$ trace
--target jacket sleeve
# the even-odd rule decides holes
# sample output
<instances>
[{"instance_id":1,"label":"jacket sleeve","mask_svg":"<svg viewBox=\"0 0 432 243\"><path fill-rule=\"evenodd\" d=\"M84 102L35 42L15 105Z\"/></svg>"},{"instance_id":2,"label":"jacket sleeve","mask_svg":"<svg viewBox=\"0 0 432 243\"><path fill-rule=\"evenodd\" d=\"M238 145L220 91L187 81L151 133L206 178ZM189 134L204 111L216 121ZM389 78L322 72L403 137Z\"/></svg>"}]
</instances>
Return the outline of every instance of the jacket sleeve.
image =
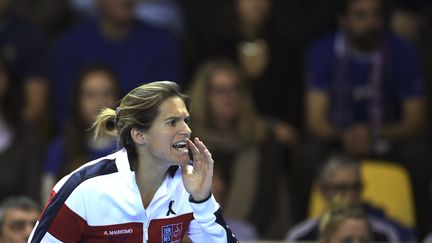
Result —
<instances>
[{"instance_id":1,"label":"jacket sleeve","mask_svg":"<svg viewBox=\"0 0 432 243\"><path fill-rule=\"evenodd\" d=\"M58 184L56 185L47 204L34 228L28 241L29 243L50 242L79 242L83 233L86 229L87 223L85 219L85 210L79 190L75 190L70 193L67 192L67 185L62 187L57 191Z\"/></svg>"},{"instance_id":2,"label":"jacket sleeve","mask_svg":"<svg viewBox=\"0 0 432 243\"><path fill-rule=\"evenodd\" d=\"M190 204L193 211L194 219L190 222L189 228L188 235L193 242L218 242L237 243L238 241L233 234L231 230L227 225L224 220L222 216L222 209L211 194L210 198L202 202L195 202L190 199Z\"/></svg>"}]
</instances>

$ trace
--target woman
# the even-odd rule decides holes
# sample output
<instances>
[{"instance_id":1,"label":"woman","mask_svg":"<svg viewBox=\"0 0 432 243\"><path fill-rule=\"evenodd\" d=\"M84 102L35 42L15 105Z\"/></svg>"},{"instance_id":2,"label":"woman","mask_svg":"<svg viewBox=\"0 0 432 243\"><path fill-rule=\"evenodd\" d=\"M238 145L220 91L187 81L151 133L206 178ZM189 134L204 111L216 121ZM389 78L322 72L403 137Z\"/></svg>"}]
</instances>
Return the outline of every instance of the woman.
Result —
<instances>
[{"instance_id":1,"label":"woman","mask_svg":"<svg viewBox=\"0 0 432 243\"><path fill-rule=\"evenodd\" d=\"M225 224L221 214L221 209L210 192L214 162L205 145L197 138L190 142L191 131L189 127L188 98L180 92L177 84L167 81L161 81L143 85L133 90L122 99L116 111L107 108L102 111L93 125L96 138L106 134L117 135L119 144L124 148L115 153L86 164L61 180L54 188L50 201L33 231L30 242L107 242L179 242L186 233L193 242L237 242ZM190 162L189 152L194 156Z\"/></svg>"},{"instance_id":2,"label":"woman","mask_svg":"<svg viewBox=\"0 0 432 243\"><path fill-rule=\"evenodd\" d=\"M52 188L59 179L74 170L88 161L93 160L115 151L117 146L114 138L107 136L103 136L95 140L92 135L88 130L92 125L101 109L106 107L113 108L119 96L119 91L116 78L110 69L101 65L89 65L80 75L73 90L72 99L71 116L67 122L63 133L53 139L48 149L45 163L43 167L42 182L42 201L45 203L49 197Z\"/></svg>"},{"instance_id":3,"label":"woman","mask_svg":"<svg viewBox=\"0 0 432 243\"><path fill-rule=\"evenodd\" d=\"M282 144L275 142L274 132L268 121L257 115L255 111L248 86L244 80L242 73L237 66L226 60L210 60L200 67L193 82L189 93L192 99L191 121L194 134L202 139L210 149L215 160L220 161L216 167L225 173L223 178L226 188L222 201L224 202L224 217L242 221L253 222L263 236L268 236L266 231L270 229L268 218L272 218L274 222L280 222L276 219L289 218L278 212L278 191L282 174L283 159L282 154Z\"/></svg>"},{"instance_id":4,"label":"woman","mask_svg":"<svg viewBox=\"0 0 432 243\"><path fill-rule=\"evenodd\" d=\"M320 232L319 243L366 243L371 241L371 228L366 217L361 208L356 207L340 206L334 206L333 204L333 208L330 208L323 216L320 223Z\"/></svg>"}]
</instances>

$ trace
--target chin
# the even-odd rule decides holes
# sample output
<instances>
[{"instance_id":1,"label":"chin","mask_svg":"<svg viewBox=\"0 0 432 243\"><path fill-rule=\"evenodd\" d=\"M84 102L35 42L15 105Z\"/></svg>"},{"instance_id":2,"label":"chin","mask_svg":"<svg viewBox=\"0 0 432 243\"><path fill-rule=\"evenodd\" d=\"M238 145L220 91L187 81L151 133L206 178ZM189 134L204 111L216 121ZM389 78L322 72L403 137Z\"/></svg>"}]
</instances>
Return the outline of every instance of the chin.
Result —
<instances>
[{"instance_id":1,"label":"chin","mask_svg":"<svg viewBox=\"0 0 432 243\"><path fill-rule=\"evenodd\" d=\"M177 164L182 165L187 165L189 163L190 159L191 158L186 157L188 158L184 157L186 158L182 158L177 161Z\"/></svg>"},{"instance_id":2,"label":"chin","mask_svg":"<svg viewBox=\"0 0 432 243\"><path fill-rule=\"evenodd\" d=\"M169 160L171 165L183 165L189 163L190 159L186 157L178 157L178 156L174 158L170 158Z\"/></svg>"}]
</instances>

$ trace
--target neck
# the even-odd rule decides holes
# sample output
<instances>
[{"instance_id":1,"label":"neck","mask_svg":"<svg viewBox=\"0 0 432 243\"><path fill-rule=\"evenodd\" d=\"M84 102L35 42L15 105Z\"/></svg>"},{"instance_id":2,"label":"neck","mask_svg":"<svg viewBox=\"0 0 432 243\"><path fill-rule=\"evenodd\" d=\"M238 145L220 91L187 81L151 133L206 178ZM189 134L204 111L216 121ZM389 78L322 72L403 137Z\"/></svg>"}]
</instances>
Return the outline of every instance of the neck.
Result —
<instances>
[{"instance_id":1,"label":"neck","mask_svg":"<svg viewBox=\"0 0 432 243\"><path fill-rule=\"evenodd\" d=\"M132 25L133 21L123 21L125 22L117 21L105 17L105 18L101 18L100 25L103 35L109 39L114 40L120 40L125 38L130 32Z\"/></svg>"},{"instance_id":2,"label":"neck","mask_svg":"<svg viewBox=\"0 0 432 243\"><path fill-rule=\"evenodd\" d=\"M374 54L374 52L378 49L366 49L358 48L354 46L350 46L350 50L353 56L361 59L368 58L372 55Z\"/></svg>"},{"instance_id":3,"label":"neck","mask_svg":"<svg viewBox=\"0 0 432 243\"><path fill-rule=\"evenodd\" d=\"M138 167L136 173L136 180L138 187L140 191L144 206L147 207L150 203L153 198L155 193L162 183L166 176L169 167L164 166L156 161L149 160L150 156L145 155L141 154L138 154Z\"/></svg>"},{"instance_id":4,"label":"neck","mask_svg":"<svg viewBox=\"0 0 432 243\"><path fill-rule=\"evenodd\" d=\"M245 39L250 40L254 40L258 38L260 28L261 27L257 26L243 22L241 22L240 25L240 29L242 34Z\"/></svg>"},{"instance_id":5,"label":"neck","mask_svg":"<svg viewBox=\"0 0 432 243\"><path fill-rule=\"evenodd\" d=\"M350 47L353 52L354 53L358 55L368 55L374 52L378 49L378 45L377 45L373 47L365 47L353 44L352 42L350 46Z\"/></svg>"},{"instance_id":6,"label":"neck","mask_svg":"<svg viewBox=\"0 0 432 243\"><path fill-rule=\"evenodd\" d=\"M383 41L382 39L370 40L362 40L356 39L352 37L351 38L349 34L346 34L346 37L345 37L349 47L352 50L357 53L368 54L372 53L379 49L382 45Z\"/></svg>"}]
</instances>

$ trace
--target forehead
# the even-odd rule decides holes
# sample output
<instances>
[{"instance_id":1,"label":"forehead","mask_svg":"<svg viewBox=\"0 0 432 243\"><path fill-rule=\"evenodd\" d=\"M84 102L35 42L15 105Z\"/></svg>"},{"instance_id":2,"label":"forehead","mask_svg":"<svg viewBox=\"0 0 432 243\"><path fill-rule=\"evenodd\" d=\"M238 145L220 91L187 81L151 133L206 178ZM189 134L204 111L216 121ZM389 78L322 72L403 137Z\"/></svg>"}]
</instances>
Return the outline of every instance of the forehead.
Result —
<instances>
[{"instance_id":1,"label":"forehead","mask_svg":"<svg viewBox=\"0 0 432 243\"><path fill-rule=\"evenodd\" d=\"M171 97L167 99L162 102L159 108L159 114L158 118L164 119L173 116L177 117L180 116L189 116L189 113L184 102L180 97L176 96L175 97Z\"/></svg>"},{"instance_id":2,"label":"forehead","mask_svg":"<svg viewBox=\"0 0 432 243\"><path fill-rule=\"evenodd\" d=\"M329 176L329 181L332 182L342 182L346 181L350 182L352 181L356 181L360 180L358 171L353 167L344 166L342 167L335 168Z\"/></svg>"},{"instance_id":3,"label":"forehead","mask_svg":"<svg viewBox=\"0 0 432 243\"><path fill-rule=\"evenodd\" d=\"M12 208L5 211L5 221L7 220L11 220L20 218L31 219L37 219L39 215L39 212L36 210L32 210L34 209L27 210L16 208Z\"/></svg>"},{"instance_id":4,"label":"forehead","mask_svg":"<svg viewBox=\"0 0 432 243\"><path fill-rule=\"evenodd\" d=\"M225 68L226 69L221 68L214 71L211 80L210 78L210 83L212 86L219 85L224 85L228 84L229 85L233 83L237 83L239 78L237 74L234 70L232 70Z\"/></svg>"},{"instance_id":5,"label":"forehead","mask_svg":"<svg viewBox=\"0 0 432 243\"><path fill-rule=\"evenodd\" d=\"M108 73L101 71L93 71L95 72L91 72L84 76L81 85L83 87L91 87L108 86L112 86L114 85L114 81L112 77Z\"/></svg>"}]
</instances>

